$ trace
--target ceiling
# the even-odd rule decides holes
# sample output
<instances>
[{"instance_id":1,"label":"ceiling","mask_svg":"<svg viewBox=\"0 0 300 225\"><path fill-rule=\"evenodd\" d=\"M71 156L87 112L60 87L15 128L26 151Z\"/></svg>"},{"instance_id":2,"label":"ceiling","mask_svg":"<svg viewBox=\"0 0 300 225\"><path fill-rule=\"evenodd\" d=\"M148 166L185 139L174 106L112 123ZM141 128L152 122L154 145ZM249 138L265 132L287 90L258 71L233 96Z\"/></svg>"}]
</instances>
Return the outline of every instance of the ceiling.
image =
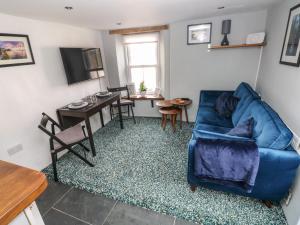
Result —
<instances>
[{"instance_id":1,"label":"ceiling","mask_svg":"<svg viewBox=\"0 0 300 225\"><path fill-rule=\"evenodd\" d=\"M284 0L0 0L0 13L4 13L13 15L63 23L96 29L111 29L133 27L153 25L165 24L188 19L201 18L232 13L249 11L268 8L271 4L283 1ZM66 10L64 6L72 6L74 10ZM226 6L222 10L216 8ZM118 21L123 24L117 25Z\"/></svg>"}]
</instances>

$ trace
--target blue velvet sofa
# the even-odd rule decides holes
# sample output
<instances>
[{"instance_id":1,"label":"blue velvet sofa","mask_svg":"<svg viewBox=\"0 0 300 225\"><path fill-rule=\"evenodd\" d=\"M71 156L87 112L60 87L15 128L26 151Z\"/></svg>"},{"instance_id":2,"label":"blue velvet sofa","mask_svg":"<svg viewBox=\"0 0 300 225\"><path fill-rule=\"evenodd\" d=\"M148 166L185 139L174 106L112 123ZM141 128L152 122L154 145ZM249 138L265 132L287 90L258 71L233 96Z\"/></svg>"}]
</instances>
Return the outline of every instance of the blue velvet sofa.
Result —
<instances>
[{"instance_id":1,"label":"blue velvet sofa","mask_svg":"<svg viewBox=\"0 0 300 225\"><path fill-rule=\"evenodd\" d=\"M198 186L208 187L217 190L239 194L264 200L278 201L284 197L287 193L294 180L300 161L300 157L290 144L293 136L291 132L272 108L260 99L260 96L246 83L241 83L235 91L228 91L240 99L236 108L232 115L232 118L226 118L218 115L214 108L216 100L223 91L201 91L198 111L193 131L193 134L188 146L188 182L193 189ZM255 122L253 132L253 138L258 146L260 157L260 161L259 168L254 187L251 193L247 193L240 189L225 186L204 181L194 175L194 151L197 137L212 139L239 140L243 140L244 138L228 135L226 133L241 121L245 120L250 117L253 117Z\"/></svg>"}]
</instances>

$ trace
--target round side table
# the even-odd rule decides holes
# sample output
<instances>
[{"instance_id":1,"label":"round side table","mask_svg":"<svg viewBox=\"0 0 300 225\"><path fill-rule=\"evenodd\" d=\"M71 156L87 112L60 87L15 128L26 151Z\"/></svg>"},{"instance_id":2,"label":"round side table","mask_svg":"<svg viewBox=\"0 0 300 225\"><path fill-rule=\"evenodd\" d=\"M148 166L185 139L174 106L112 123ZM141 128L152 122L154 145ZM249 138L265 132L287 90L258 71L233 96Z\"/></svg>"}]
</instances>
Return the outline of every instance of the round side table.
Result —
<instances>
[{"instance_id":1,"label":"round side table","mask_svg":"<svg viewBox=\"0 0 300 225\"><path fill-rule=\"evenodd\" d=\"M164 131L165 129L168 115L170 115L170 119L171 125L173 128L173 132L177 131L176 130L176 124L177 114L180 114L180 128L182 128L182 110L179 108L171 107L167 107L169 108L162 108L158 111L162 114L162 120L161 125Z\"/></svg>"},{"instance_id":2,"label":"round side table","mask_svg":"<svg viewBox=\"0 0 300 225\"><path fill-rule=\"evenodd\" d=\"M171 102L171 100L163 100L156 102L156 106L160 107L158 108L163 108L172 107L173 105Z\"/></svg>"},{"instance_id":3,"label":"round side table","mask_svg":"<svg viewBox=\"0 0 300 225\"><path fill-rule=\"evenodd\" d=\"M187 110L187 106L191 105L192 104L192 100L188 99L175 98L175 99L170 100L170 103L174 106L176 106L184 109L185 112L186 122L189 123Z\"/></svg>"}]
</instances>

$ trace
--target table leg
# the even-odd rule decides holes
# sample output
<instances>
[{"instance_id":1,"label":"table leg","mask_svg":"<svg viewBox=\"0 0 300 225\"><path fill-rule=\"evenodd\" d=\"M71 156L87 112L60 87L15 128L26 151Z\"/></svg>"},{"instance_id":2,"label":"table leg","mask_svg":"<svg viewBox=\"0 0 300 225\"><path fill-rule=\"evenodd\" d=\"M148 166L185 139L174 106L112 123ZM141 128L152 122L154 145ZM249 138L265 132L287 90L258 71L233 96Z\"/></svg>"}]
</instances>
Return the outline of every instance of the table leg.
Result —
<instances>
[{"instance_id":1,"label":"table leg","mask_svg":"<svg viewBox=\"0 0 300 225\"><path fill-rule=\"evenodd\" d=\"M58 110L56 112L59 123L61 127L64 127L63 120L63 119Z\"/></svg>"},{"instance_id":2,"label":"table leg","mask_svg":"<svg viewBox=\"0 0 300 225\"><path fill-rule=\"evenodd\" d=\"M163 114L163 130L165 130L167 121L167 115L165 114Z\"/></svg>"},{"instance_id":3,"label":"table leg","mask_svg":"<svg viewBox=\"0 0 300 225\"><path fill-rule=\"evenodd\" d=\"M180 129L182 129L182 110L180 110Z\"/></svg>"},{"instance_id":4,"label":"table leg","mask_svg":"<svg viewBox=\"0 0 300 225\"><path fill-rule=\"evenodd\" d=\"M187 108L185 105L184 108L185 112L186 122L189 123L188 117Z\"/></svg>"},{"instance_id":5,"label":"table leg","mask_svg":"<svg viewBox=\"0 0 300 225\"><path fill-rule=\"evenodd\" d=\"M122 114L120 100L121 99L117 100L118 109L119 115L120 125L121 129L124 129L123 122Z\"/></svg>"},{"instance_id":6,"label":"table leg","mask_svg":"<svg viewBox=\"0 0 300 225\"><path fill-rule=\"evenodd\" d=\"M102 110L101 108L99 112L100 114L101 126L104 127L105 126L104 123Z\"/></svg>"},{"instance_id":7,"label":"table leg","mask_svg":"<svg viewBox=\"0 0 300 225\"><path fill-rule=\"evenodd\" d=\"M172 119L171 123L173 128L173 132L177 131L176 130L176 124L177 114L173 115L172 114Z\"/></svg>"},{"instance_id":8,"label":"table leg","mask_svg":"<svg viewBox=\"0 0 300 225\"><path fill-rule=\"evenodd\" d=\"M93 136L90 123L89 118L85 118L85 121L88 134L90 144L93 156L96 156L95 146L94 143Z\"/></svg>"},{"instance_id":9,"label":"table leg","mask_svg":"<svg viewBox=\"0 0 300 225\"><path fill-rule=\"evenodd\" d=\"M152 109L154 106L154 102L155 101L151 100L151 105Z\"/></svg>"}]
</instances>

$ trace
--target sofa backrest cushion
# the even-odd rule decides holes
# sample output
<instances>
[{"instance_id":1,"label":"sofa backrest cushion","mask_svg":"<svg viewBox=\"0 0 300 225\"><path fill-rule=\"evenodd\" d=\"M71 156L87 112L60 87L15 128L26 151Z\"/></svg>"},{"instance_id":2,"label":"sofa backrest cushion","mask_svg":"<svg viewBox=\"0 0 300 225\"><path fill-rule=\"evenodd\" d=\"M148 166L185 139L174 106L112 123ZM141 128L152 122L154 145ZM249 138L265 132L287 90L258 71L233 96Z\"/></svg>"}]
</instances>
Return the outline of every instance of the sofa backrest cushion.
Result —
<instances>
[{"instance_id":1,"label":"sofa backrest cushion","mask_svg":"<svg viewBox=\"0 0 300 225\"><path fill-rule=\"evenodd\" d=\"M236 97L238 97L240 99L237 105L235 110L232 115L232 122L235 127L239 121L241 117L251 102L257 99L260 99L260 96L252 89L250 85L244 82L242 82L237 88L234 93L233 95Z\"/></svg>"},{"instance_id":2,"label":"sofa backrest cushion","mask_svg":"<svg viewBox=\"0 0 300 225\"><path fill-rule=\"evenodd\" d=\"M249 105L244 113L240 119L241 122L251 117L254 119L253 136L256 142L259 147L277 149L282 150L286 148L290 143L292 139L293 135L291 132L283 122L277 113L268 105L266 103L259 100L255 100Z\"/></svg>"}]
</instances>

